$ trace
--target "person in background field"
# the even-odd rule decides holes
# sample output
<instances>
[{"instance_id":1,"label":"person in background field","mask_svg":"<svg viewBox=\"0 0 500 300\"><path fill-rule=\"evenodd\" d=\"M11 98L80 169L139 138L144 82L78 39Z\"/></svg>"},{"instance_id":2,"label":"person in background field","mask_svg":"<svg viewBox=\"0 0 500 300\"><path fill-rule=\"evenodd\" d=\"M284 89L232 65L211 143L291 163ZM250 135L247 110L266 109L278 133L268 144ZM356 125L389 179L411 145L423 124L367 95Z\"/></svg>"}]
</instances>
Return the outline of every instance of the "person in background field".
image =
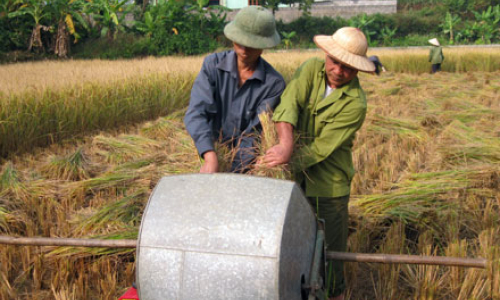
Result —
<instances>
[{"instance_id":1,"label":"person in background field","mask_svg":"<svg viewBox=\"0 0 500 300\"><path fill-rule=\"evenodd\" d=\"M348 230L348 204L350 192L350 186L354 173L351 148L356 134L364 122L367 109L366 97L357 77L358 71L375 72L375 66L366 56L368 45L365 35L357 28L345 27L336 31L332 36L318 35L314 37L314 43L325 52L325 59L312 58L305 62L296 72L281 97L281 102L274 112L273 118L280 142L268 150L259 163L270 167L291 162L298 183L303 187L306 197L318 213L318 218L325 220L326 247L331 251L346 251ZM326 285L329 292L329 299L343 299L345 285L342 262L336 261L329 264L327 272L332 274ZM293 131L298 132L305 144L292 155L294 147Z\"/></svg>"},{"instance_id":2,"label":"person in background field","mask_svg":"<svg viewBox=\"0 0 500 300\"><path fill-rule=\"evenodd\" d=\"M233 20L224 29L225 36L233 42L233 50L212 54L205 58L200 72L195 80L191 93L190 103L184 119L187 130L193 139L199 154L204 160L200 170L201 174L219 172L219 162L214 147L214 142L220 138L238 149L231 167L231 172L246 172L255 158L254 148L252 133L260 130L259 114L269 108L274 109L279 102L279 98L285 87L285 82L282 76L268 63L261 56L263 49L273 47L280 43L280 37L276 30L275 19L271 12L261 6L249 6L240 10Z\"/></svg>"},{"instance_id":3,"label":"person in background field","mask_svg":"<svg viewBox=\"0 0 500 300\"><path fill-rule=\"evenodd\" d=\"M367 58L375 65L375 74L379 76L382 69L382 72L386 72L386 70L382 63L380 62L379 57L374 55Z\"/></svg>"},{"instance_id":4,"label":"person in background field","mask_svg":"<svg viewBox=\"0 0 500 300\"><path fill-rule=\"evenodd\" d=\"M442 47L440 45L439 41L435 38L432 39L428 41L432 46L429 55L429 62L431 62L432 66L432 73L435 73L441 70L441 65L444 60L444 56L442 51Z\"/></svg>"}]
</instances>

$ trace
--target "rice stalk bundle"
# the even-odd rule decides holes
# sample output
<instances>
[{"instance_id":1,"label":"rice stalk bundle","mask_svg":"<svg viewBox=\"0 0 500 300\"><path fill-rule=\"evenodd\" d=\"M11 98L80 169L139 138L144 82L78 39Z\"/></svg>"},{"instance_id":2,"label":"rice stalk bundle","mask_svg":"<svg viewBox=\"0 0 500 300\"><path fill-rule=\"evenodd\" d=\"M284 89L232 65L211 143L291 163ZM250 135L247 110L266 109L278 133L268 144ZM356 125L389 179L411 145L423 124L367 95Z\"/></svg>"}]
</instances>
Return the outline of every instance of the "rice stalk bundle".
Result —
<instances>
[{"instance_id":1,"label":"rice stalk bundle","mask_svg":"<svg viewBox=\"0 0 500 300\"><path fill-rule=\"evenodd\" d=\"M369 115L367 119L370 122L365 131L380 134L386 137L391 137L394 133L399 135L403 137L407 136L418 140L422 140L426 137L425 133L420 131L420 128L418 123L414 121L393 118L387 117L377 114L372 114L374 115Z\"/></svg>"},{"instance_id":2,"label":"rice stalk bundle","mask_svg":"<svg viewBox=\"0 0 500 300\"><path fill-rule=\"evenodd\" d=\"M29 197L29 192L24 184L21 179L19 172L11 162L7 162L3 167L2 173L0 175L0 196L5 197L9 196L17 198L24 198Z\"/></svg>"},{"instance_id":3,"label":"rice stalk bundle","mask_svg":"<svg viewBox=\"0 0 500 300\"><path fill-rule=\"evenodd\" d=\"M114 172L121 173L127 173L131 174L137 178L137 180L150 178L155 178L160 171L160 166L167 164L173 164L177 166L179 165L177 161L168 155L163 153L159 153L153 152L152 154L143 156L138 159L134 159L120 164L115 166L108 171L112 173Z\"/></svg>"},{"instance_id":4,"label":"rice stalk bundle","mask_svg":"<svg viewBox=\"0 0 500 300\"><path fill-rule=\"evenodd\" d=\"M258 155L256 161L259 161L266 153L270 148L278 144L279 144L279 138L272 119L272 112L268 110L268 111L262 113L258 116L261 124L262 130L256 146ZM269 167L265 165L258 165L253 168L250 172L250 174L258 176L268 177L278 179L291 179L291 173L288 167L283 165L273 166L275 167Z\"/></svg>"},{"instance_id":5,"label":"rice stalk bundle","mask_svg":"<svg viewBox=\"0 0 500 300\"><path fill-rule=\"evenodd\" d=\"M215 151L217 155L219 172L231 172L232 165L235 158L237 154L238 148L233 146L231 140L225 142L220 139L214 144ZM200 163L200 167L203 162L202 158L199 158Z\"/></svg>"},{"instance_id":6,"label":"rice stalk bundle","mask_svg":"<svg viewBox=\"0 0 500 300\"><path fill-rule=\"evenodd\" d=\"M459 204L454 201L454 193L466 191L470 189L473 194L475 192L474 185L476 183L474 177L481 175L483 171L471 170L454 170L448 171L410 174L406 180L393 185L391 189L385 193L359 196L350 204L356 208L356 211L364 217L382 220L386 218L399 220L409 223L427 225L435 228L439 228L441 219L440 216L452 213L456 210Z\"/></svg>"},{"instance_id":7,"label":"rice stalk bundle","mask_svg":"<svg viewBox=\"0 0 500 300\"><path fill-rule=\"evenodd\" d=\"M500 299L500 229L496 226L483 231L480 233L478 239L479 243L477 247L478 248L477 253L488 260L489 264L488 264L486 272L489 295L492 299Z\"/></svg>"},{"instance_id":8,"label":"rice stalk bundle","mask_svg":"<svg viewBox=\"0 0 500 300\"><path fill-rule=\"evenodd\" d=\"M100 135L93 138L92 145L93 146L92 151L97 154L105 158L105 161L109 163L118 163L126 161L132 158L137 158L145 154L146 154L146 149L142 146L121 137L108 137Z\"/></svg>"},{"instance_id":9,"label":"rice stalk bundle","mask_svg":"<svg viewBox=\"0 0 500 300\"><path fill-rule=\"evenodd\" d=\"M170 137L175 136L175 133L183 128L181 124L178 119L185 114L185 110L183 109L175 112L165 117L161 117L154 121L145 123L140 129L141 134L142 134L149 138L159 140L164 140Z\"/></svg>"},{"instance_id":10,"label":"rice stalk bundle","mask_svg":"<svg viewBox=\"0 0 500 300\"><path fill-rule=\"evenodd\" d=\"M401 271L404 266L396 264L386 264L386 265L373 266L371 277L372 282L376 280L380 284L374 285L375 289L374 293L376 294L379 299L408 299L408 291L400 288L401 284ZM386 231L385 236L381 240L378 248L376 252L380 253L397 254L405 253L405 238L404 225L398 222L394 222Z\"/></svg>"},{"instance_id":11,"label":"rice stalk bundle","mask_svg":"<svg viewBox=\"0 0 500 300\"><path fill-rule=\"evenodd\" d=\"M6 208L0 206L0 231L2 232L6 232L8 224L7 226L8 221L7 221L9 214Z\"/></svg>"},{"instance_id":12,"label":"rice stalk bundle","mask_svg":"<svg viewBox=\"0 0 500 300\"><path fill-rule=\"evenodd\" d=\"M143 208L150 193L144 188L140 188L128 196L124 196L117 201L106 204L90 214L86 213L84 215L78 216L72 222L77 224L74 233L86 235L90 234L94 235L99 234L105 234L111 232L115 233L132 228L137 229L141 218Z\"/></svg>"},{"instance_id":13,"label":"rice stalk bundle","mask_svg":"<svg viewBox=\"0 0 500 300\"><path fill-rule=\"evenodd\" d=\"M443 269L441 266L421 265L404 265L402 268L402 281L413 290L412 294L418 299L436 299L438 295L442 295L447 282L447 277L443 275ZM438 250L432 248L432 246L428 243L426 243L425 249L419 250L419 254L430 256L439 256Z\"/></svg>"},{"instance_id":14,"label":"rice stalk bundle","mask_svg":"<svg viewBox=\"0 0 500 300\"><path fill-rule=\"evenodd\" d=\"M58 248L46 250L45 257L49 259L56 260L63 258L70 259L73 261L84 258L95 259L100 255L105 260L107 255L132 255L136 250L132 248L106 248L98 247L94 248L70 247L60 247ZM107 239L111 240L130 239L137 239L138 235L138 231L135 227L121 232L104 235L95 235L81 236L81 238L96 239ZM113 257L109 257L109 259L113 259Z\"/></svg>"},{"instance_id":15,"label":"rice stalk bundle","mask_svg":"<svg viewBox=\"0 0 500 300\"><path fill-rule=\"evenodd\" d=\"M82 181L81 180L81 185L84 190L88 190L97 191L110 188L112 187L116 188L121 186L125 187L126 186L137 177L133 174L128 173L124 172L119 173L117 172L110 172L97 177Z\"/></svg>"},{"instance_id":16,"label":"rice stalk bundle","mask_svg":"<svg viewBox=\"0 0 500 300\"><path fill-rule=\"evenodd\" d=\"M486 106L480 103L476 103L472 102L462 99L465 95L460 95L463 97L456 97L461 100L452 99L442 103L442 108L435 112L448 120L456 120L468 125L470 125L478 121L485 120L494 120L494 118L498 116L499 110Z\"/></svg>"},{"instance_id":17,"label":"rice stalk bundle","mask_svg":"<svg viewBox=\"0 0 500 300\"><path fill-rule=\"evenodd\" d=\"M49 162L41 168L41 172L50 178L75 181L76 180L89 179L89 174L87 170L89 166L88 159L84 153L82 148L80 146L76 151L66 156L61 157L59 156L55 156L49 157Z\"/></svg>"},{"instance_id":18,"label":"rice stalk bundle","mask_svg":"<svg viewBox=\"0 0 500 300\"><path fill-rule=\"evenodd\" d=\"M472 128L459 121L455 120L444 129L441 136L446 142L439 149L443 156L443 160L451 164L456 164L476 162L496 164L500 164L500 139L488 135L484 135Z\"/></svg>"},{"instance_id":19,"label":"rice stalk bundle","mask_svg":"<svg viewBox=\"0 0 500 300\"><path fill-rule=\"evenodd\" d=\"M117 172L108 171L93 178L69 183L61 187L61 193L67 201L69 201L75 208L81 205L88 199L88 195L98 195L111 197L115 198L119 195L124 193L129 189L138 184L137 181L141 179L138 174L123 171Z\"/></svg>"}]
</instances>

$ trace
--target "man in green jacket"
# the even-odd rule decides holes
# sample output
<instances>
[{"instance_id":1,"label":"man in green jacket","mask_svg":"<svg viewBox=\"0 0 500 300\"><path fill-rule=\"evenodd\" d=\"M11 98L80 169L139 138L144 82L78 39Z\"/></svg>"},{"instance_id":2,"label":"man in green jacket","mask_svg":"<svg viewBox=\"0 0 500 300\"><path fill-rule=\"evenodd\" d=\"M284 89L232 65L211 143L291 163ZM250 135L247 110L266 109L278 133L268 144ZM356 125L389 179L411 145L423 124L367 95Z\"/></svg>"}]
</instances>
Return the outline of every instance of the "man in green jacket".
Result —
<instances>
[{"instance_id":1,"label":"man in green jacket","mask_svg":"<svg viewBox=\"0 0 500 300\"><path fill-rule=\"evenodd\" d=\"M348 204L350 192L350 186L354 173L351 151L356 132L362 125L365 118L367 107L365 94L360 85L357 76L358 71L375 72L375 66L366 56L368 45L364 35L358 28L347 27L337 30L332 36L320 35L314 37L314 43L326 53L325 60L314 58L307 61L298 69L281 97L281 102L275 111L273 117L279 138L279 144L269 149L260 163L270 166L291 163L296 174L296 180L304 189L306 196L320 218L325 220L326 242L327 248L332 251L346 251L348 228ZM343 299L345 286L342 262L336 262L329 265L331 276L327 283L330 299ZM304 145L292 154L294 146L293 131L298 132Z\"/></svg>"},{"instance_id":2,"label":"man in green jacket","mask_svg":"<svg viewBox=\"0 0 500 300\"><path fill-rule=\"evenodd\" d=\"M429 62L431 62L432 66L432 73L435 73L441 70L441 65L444 60L444 56L442 51L442 47L440 45L439 41L435 38L432 39L428 41L432 46L429 55Z\"/></svg>"}]
</instances>

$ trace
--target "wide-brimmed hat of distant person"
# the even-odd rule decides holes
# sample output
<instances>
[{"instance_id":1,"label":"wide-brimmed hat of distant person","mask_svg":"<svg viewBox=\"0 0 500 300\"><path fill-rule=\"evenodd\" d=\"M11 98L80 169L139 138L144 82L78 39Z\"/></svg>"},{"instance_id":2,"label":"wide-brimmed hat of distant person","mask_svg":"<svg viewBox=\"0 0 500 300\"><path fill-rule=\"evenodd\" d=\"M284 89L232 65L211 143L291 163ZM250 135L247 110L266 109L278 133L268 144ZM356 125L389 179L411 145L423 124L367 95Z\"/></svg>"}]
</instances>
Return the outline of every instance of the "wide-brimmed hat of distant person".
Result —
<instances>
[{"instance_id":1,"label":"wide-brimmed hat of distant person","mask_svg":"<svg viewBox=\"0 0 500 300\"><path fill-rule=\"evenodd\" d=\"M436 46L440 46L440 44L437 38L434 38L427 41L432 45Z\"/></svg>"}]
</instances>

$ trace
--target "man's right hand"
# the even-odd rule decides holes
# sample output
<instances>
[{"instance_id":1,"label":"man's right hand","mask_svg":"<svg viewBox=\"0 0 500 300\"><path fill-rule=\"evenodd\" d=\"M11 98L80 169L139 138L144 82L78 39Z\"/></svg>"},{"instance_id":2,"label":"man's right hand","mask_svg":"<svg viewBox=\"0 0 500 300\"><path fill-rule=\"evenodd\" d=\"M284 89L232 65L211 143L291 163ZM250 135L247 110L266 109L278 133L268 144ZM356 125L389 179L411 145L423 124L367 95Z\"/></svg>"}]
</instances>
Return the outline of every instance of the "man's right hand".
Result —
<instances>
[{"instance_id":1,"label":"man's right hand","mask_svg":"<svg viewBox=\"0 0 500 300\"><path fill-rule=\"evenodd\" d=\"M265 156L258 161L258 165L262 164L267 166L272 167L283 164L287 164L290 160L293 153L293 149L294 145L293 140L293 127L290 123L284 122L276 122L275 125L279 140L279 144L274 146L267 150Z\"/></svg>"},{"instance_id":2,"label":"man's right hand","mask_svg":"<svg viewBox=\"0 0 500 300\"><path fill-rule=\"evenodd\" d=\"M267 150L265 155L259 162L260 164L264 164L268 166L268 167L272 167L283 164L287 164L290 160L292 155L293 149L293 145L285 145L279 144L274 146Z\"/></svg>"},{"instance_id":3,"label":"man's right hand","mask_svg":"<svg viewBox=\"0 0 500 300\"><path fill-rule=\"evenodd\" d=\"M214 173L218 172L218 167L219 169L217 155L214 151L208 151L203 154L203 156L204 162L200 169L200 173Z\"/></svg>"}]
</instances>

